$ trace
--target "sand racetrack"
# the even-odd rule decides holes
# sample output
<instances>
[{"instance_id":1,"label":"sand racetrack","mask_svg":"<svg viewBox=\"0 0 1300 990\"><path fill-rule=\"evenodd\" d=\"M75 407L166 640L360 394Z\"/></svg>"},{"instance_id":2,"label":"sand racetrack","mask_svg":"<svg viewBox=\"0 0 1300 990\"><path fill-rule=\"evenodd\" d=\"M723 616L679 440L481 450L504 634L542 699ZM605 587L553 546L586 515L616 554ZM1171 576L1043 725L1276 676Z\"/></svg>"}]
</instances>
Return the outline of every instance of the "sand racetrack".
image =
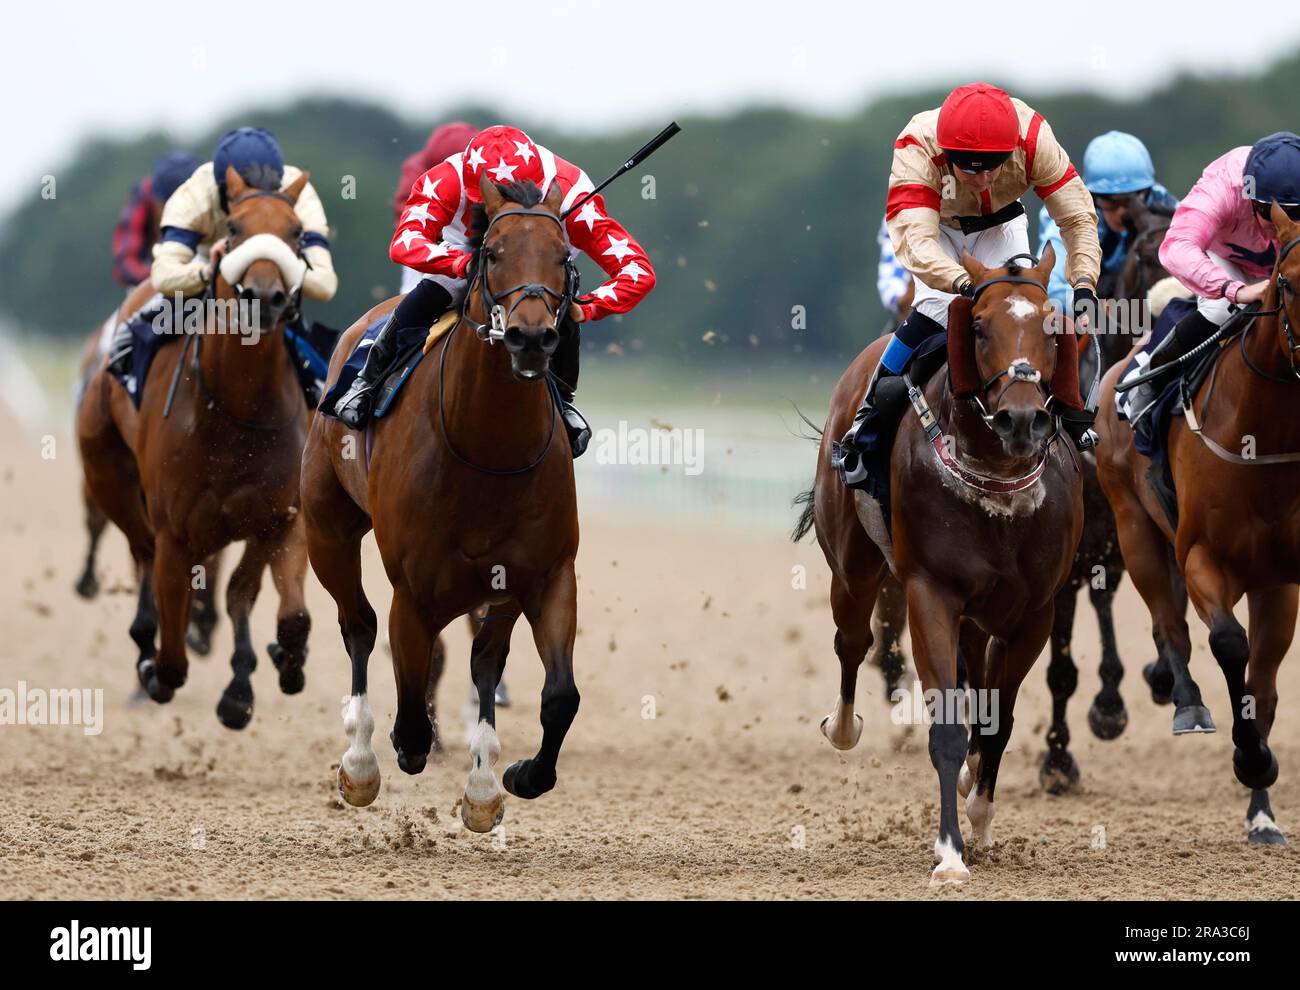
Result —
<instances>
[{"instance_id":1,"label":"sand racetrack","mask_svg":"<svg viewBox=\"0 0 1300 990\"><path fill-rule=\"evenodd\" d=\"M1049 709L1044 657L1029 676L999 784L994 852L975 861L966 887L931 891L927 883L937 819L937 788L922 730L891 725L877 672L863 668L858 707L868 724L859 748L839 754L816 731L838 685L824 566L815 544L792 547L777 525L766 531L645 520L635 512L584 512L577 669L582 705L562 755L558 788L534 803L511 798L498 834L469 834L455 809L468 771L460 724L468 687L468 637L462 624L451 630L440 725L448 749L420 777L401 774L387 739L394 706L388 652L376 650L371 680L383 790L368 810L345 808L336 796L334 768L345 746L339 707L350 681L330 599L310 577L314 624L305 693L283 697L264 652L255 679L257 714L242 734L221 728L213 710L229 674L230 629L223 616L212 657L191 660L189 682L166 707L134 699L133 651L126 632L133 606L125 541L115 531L105 539L99 600L85 603L71 591L83 551L75 450L65 435L53 459L42 459L40 443L6 430L0 460L0 529L2 535L0 687L102 687L106 709L102 734L88 737L80 727L0 726L0 772L7 794L0 812L0 897L20 898L1293 898L1300 868L1293 848L1248 848L1242 827L1248 794L1232 777L1226 689L1196 623L1194 669L1221 730L1213 736L1173 738L1169 710L1154 707L1138 672L1151 653L1147 615L1127 583L1117 604L1130 726L1116 742L1094 740L1083 715L1098 686L1095 626L1087 603L1080 603L1076 653L1083 668L1071 715L1083 786L1074 796L1046 797L1036 783ZM1273 742L1282 770L1271 797L1278 822L1295 839L1300 833L1300 662L1294 648L1281 673L1281 702ZM516 705L498 714L504 765L536 750L541 670L525 623L519 623L506 677ZM273 591L267 579L254 618L255 640L264 645L273 629ZM383 620L388 594L372 543L368 543L367 585ZM792 567L808 566L808 589L791 588Z\"/></svg>"}]
</instances>

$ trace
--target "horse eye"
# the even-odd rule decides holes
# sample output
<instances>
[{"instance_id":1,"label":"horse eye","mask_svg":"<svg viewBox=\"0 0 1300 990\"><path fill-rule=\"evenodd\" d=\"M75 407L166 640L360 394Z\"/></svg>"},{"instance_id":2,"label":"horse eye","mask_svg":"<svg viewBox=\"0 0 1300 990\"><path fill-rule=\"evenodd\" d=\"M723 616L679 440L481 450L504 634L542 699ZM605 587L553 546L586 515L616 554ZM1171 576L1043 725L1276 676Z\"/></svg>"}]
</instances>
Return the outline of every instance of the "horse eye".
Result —
<instances>
[{"instance_id":1,"label":"horse eye","mask_svg":"<svg viewBox=\"0 0 1300 990\"><path fill-rule=\"evenodd\" d=\"M238 224L231 220L228 224L228 229L230 237L239 237L242 231Z\"/></svg>"}]
</instances>

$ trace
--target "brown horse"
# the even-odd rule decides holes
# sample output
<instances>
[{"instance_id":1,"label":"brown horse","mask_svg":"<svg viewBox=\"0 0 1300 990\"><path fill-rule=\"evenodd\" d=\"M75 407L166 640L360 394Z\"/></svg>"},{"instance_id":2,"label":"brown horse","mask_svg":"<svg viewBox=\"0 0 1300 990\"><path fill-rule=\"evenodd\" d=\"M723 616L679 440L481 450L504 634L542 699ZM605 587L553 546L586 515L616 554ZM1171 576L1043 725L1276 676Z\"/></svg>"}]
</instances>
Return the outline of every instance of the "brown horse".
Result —
<instances>
[{"instance_id":1,"label":"brown horse","mask_svg":"<svg viewBox=\"0 0 1300 990\"><path fill-rule=\"evenodd\" d=\"M1294 634L1300 578L1300 421L1291 413L1300 391L1295 325L1300 316L1294 286L1300 283L1300 227L1275 205L1271 216L1282 246L1259 317L1224 348L1213 375L1201 384L1190 406L1198 427L1176 418L1169 427L1168 452L1177 498L1176 525L1161 507L1145 478L1152 462L1134 449L1131 427L1117 418L1113 387L1123 366L1108 372L1098 423L1102 439L1098 464L1101 480L1114 511L1126 565L1151 614L1155 647L1172 667L1175 733L1213 726L1188 671L1191 645L1188 626L1165 562L1170 543L1194 608L1209 630L1209 645L1224 675L1232 705L1235 776L1253 792L1246 815L1249 842L1280 845L1286 839L1273 819L1267 790L1278 777L1278 762L1266 743L1277 709L1276 673ZM1248 602L1249 636L1231 611L1244 595Z\"/></svg>"},{"instance_id":2,"label":"brown horse","mask_svg":"<svg viewBox=\"0 0 1300 990\"><path fill-rule=\"evenodd\" d=\"M338 767L338 788L348 804L366 806L379 794L380 772L371 741L374 723L367 696L367 668L378 622L361 584L360 540L372 527L394 593L388 622L399 704L391 737L402 771L422 772L434 735L425 699L438 635L451 621L485 603L491 606L473 641L470 669L479 700L479 721L470 745L472 766L461 807L462 820L475 832L492 830L504 814L504 796L492 768L499 758L494 691L504 669L512 629L521 613L527 616L546 673L541 699L542 744L536 757L512 764L503 775L505 790L532 799L555 787L557 755L580 702L571 667L576 628L575 558L579 533L571 450L545 379L569 302L569 245L559 220L560 190L554 184L543 202L532 183L497 187L484 176L473 274L460 319L413 371L394 410L373 424L372 445L337 421L317 419L303 456L303 494L311 565L338 605L340 630L352 664L352 692L343 718L350 745ZM394 299L366 313L346 334L331 363L330 383L365 326L394 307Z\"/></svg>"},{"instance_id":3,"label":"brown horse","mask_svg":"<svg viewBox=\"0 0 1300 990\"><path fill-rule=\"evenodd\" d=\"M967 811L978 845L990 847L994 792L999 764L1009 737L1017 689L1047 640L1052 623L1054 597L1068 573L1082 523L1080 472L1055 429L1044 385L1057 377L1058 349L1077 370L1076 342L1046 332L1046 281L1054 260L1051 248L1036 269L987 269L967 255L962 262L978 286L969 328L949 327L949 374L936 374L914 400L923 395L927 406L902 421L892 450L893 564L906 594L914 660L927 701L935 700L928 747L940 784L940 819L932 883L961 882L969 877L956 807L958 788L968 794ZM830 463L830 442L847 430L888 338L870 344L845 372L832 397L813 488L796 538L813 525L832 572L831 603L836 628L835 649L841 665L840 697L835 711L822 722L822 731L837 749L851 749L861 735L862 720L853 707L858 668L872 643L871 616L889 561L863 525L866 497L843 487ZM989 718L969 738L961 718L955 717L959 650ZM959 379L971 382L956 395L951 383Z\"/></svg>"},{"instance_id":4,"label":"brown horse","mask_svg":"<svg viewBox=\"0 0 1300 990\"><path fill-rule=\"evenodd\" d=\"M250 675L257 664L248 619L268 563L280 597L276 641L268 647L286 694L301 691L310 622L302 593L308 559L299 511L298 470L309 417L282 332L296 273L283 271L286 244L296 256L301 229L293 206L307 181L306 173L280 193L249 188L232 168L226 178L230 206L227 259L247 243L244 259L252 258L234 286L217 272L210 298L187 301L205 309L200 328L182 344L160 348L146 382L138 414L126 393L102 368L92 379L78 415L78 439L91 497L126 535L135 561L144 568L137 613L130 632L140 651L136 666L140 683L156 702L168 702L187 677L186 636L193 590L208 579L201 565L230 542L246 540L244 555L230 577L226 606L235 631L234 674L216 709L221 722L232 729L246 726L254 709ZM170 412L166 412L170 382L177 369L180 375ZM162 626L157 651L153 640Z\"/></svg>"},{"instance_id":5,"label":"brown horse","mask_svg":"<svg viewBox=\"0 0 1300 990\"><path fill-rule=\"evenodd\" d=\"M92 377L104 363L106 350L106 333L141 311L155 295L151 283L147 280L132 288L104 326L96 327L88 336L83 345L78 377L82 385L79 395L84 396ZM210 650L212 632L217 620L215 597L220 561L219 552L205 563L208 580L195 592L191 619L186 636L187 644L198 654L207 655ZM88 600L96 598L100 589L97 573L98 548L110 520L94 499L83 474L82 496L88 543L82 571L74 585L77 594ZM137 572L137 581L143 576Z\"/></svg>"}]
</instances>

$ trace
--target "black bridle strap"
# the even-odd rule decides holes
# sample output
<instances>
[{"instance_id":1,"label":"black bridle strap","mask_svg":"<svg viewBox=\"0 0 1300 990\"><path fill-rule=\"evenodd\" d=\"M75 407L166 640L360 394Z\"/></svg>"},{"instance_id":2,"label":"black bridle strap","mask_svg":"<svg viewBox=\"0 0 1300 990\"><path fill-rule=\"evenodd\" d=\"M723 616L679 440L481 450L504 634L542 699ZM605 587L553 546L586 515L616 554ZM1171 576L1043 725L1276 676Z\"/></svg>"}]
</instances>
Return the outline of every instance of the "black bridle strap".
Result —
<instances>
[{"instance_id":1,"label":"black bridle strap","mask_svg":"<svg viewBox=\"0 0 1300 990\"><path fill-rule=\"evenodd\" d=\"M479 323L469 316L469 303L473 296L472 288L466 292L461 309L461 319L472 325L481 337L491 324L493 308L501 305L501 301L516 293L522 293L504 314L503 320L506 324L516 308L527 298L540 298L554 320L556 329L572 302L571 260L566 257L565 268L565 290L561 293L539 283L527 283L493 294L488 281L488 272L484 257L487 236L498 221L507 217L541 217L558 224L567 246L567 233L561 219L549 211L531 208L516 208L499 211L492 219L483 233L475 264L475 275L488 324ZM547 297L556 299L556 309L552 310Z\"/></svg>"}]
</instances>

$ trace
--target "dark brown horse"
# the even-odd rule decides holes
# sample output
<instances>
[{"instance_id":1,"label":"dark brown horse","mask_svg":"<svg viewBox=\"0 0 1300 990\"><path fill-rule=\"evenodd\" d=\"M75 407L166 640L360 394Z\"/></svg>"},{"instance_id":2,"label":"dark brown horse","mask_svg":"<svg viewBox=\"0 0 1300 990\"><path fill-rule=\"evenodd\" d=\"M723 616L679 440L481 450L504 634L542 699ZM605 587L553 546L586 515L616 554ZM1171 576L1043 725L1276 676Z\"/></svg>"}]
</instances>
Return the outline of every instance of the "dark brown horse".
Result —
<instances>
[{"instance_id":1,"label":"dark brown horse","mask_svg":"<svg viewBox=\"0 0 1300 990\"><path fill-rule=\"evenodd\" d=\"M504 795L492 769L499 757L494 692L504 670L512 629L521 613L528 618L546 672L541 700L542 744L535 757L514 763L503 774L504 789L521 798L534 798L555 787L558 752L580 703L571 665L576 628L575 558L579 533L571 450L545 379L568 305L568 242L559 218L560 190L555 185L543 202L535 186L495 186L484 176L475 265L462 317L415 369L392 413L375 422L369 459L366 440L334 420L315 422L303 457L303 497L312 567L338 605L340 629L352 664L352 692L343 719L350 744L339 765L338 786L346 802L360 807L374 801L380 786L379 764L370 743L374 725L367 695L367 664L376 638L377 618L361 586L360 540L372 527L394 593L388 622L399 704L391 737L402 771L421 773L434 738L426 698L438 635L451 621L485 603L491 606L473 642L470 666L479 701L479 723L470 744L472 766L460 809L465 824L474 831L490 831L504 814ZM389 299L347 330L331 364L330 382L366 326L397 303Z\"/></svg>"},{"instance_id":2,"label":"dark brown horse","mask_svg":"<svg viewBox=\"0 0 1300 990\"><path fill-rule=\"evenodd\" d=\"M205 564L208 580L195 590L192 614L186 637L188 645L198 654L207 655L210 650L212 632L217 622L215 595L220 559L219 552ZM96 598L100 589L97 571L98 548L110 520L94 499L83 474L82 495L88 542L82 570L75 584L76 593L88 600ZM103 325L92 330L83 346L79 371L83 397L92 377L104 364L106 351L106 329ZM152 285L146 280L129 291L124 301L114 312L107 324L107 332L137 314L155 295ZM137 581L143 577L137 571Z\"/></svg>"},{"instance_id":3,"label":"dark brown horse","mask_svg":"<svg viewBox=\"0 0 1300 990\"><path fill-rule=\"evenodd\" d=\"M937 373L923 390L926 407L903 419L892 451L893 564L905 590L915 666L928 702L934 699L928 748L939 778L940 818L932 883L961 882L969 877L955 802L960 785L978 846L990 847L995 781L1010 733L1017 689L1049 637L1055 594L1066 578L1082 526L1081 479L1070 452L1055 430L1044 385L1056 377L1059 349L1078 370L1075 343L1047 332L1045 283L1054 259L1050 248L1037 268L988 270L968 256L962 260L978 287L969 328L949 327L950 361L963 367L959 376ZM858 668L872 643L871 618L880 586L890 566L863 524L866 496L843 487L830 463L830 441L847 430L888 338L872 343L845 372L833 395L812 493L796 536L813 526L832 572L831 600L841 672L840 701L821 729L835 747L846 750L856 744L863 725L853 706ZM958 711L958 649L988 719L969 737ZM949 379L967 381L957 397Z\"/></svg>"},{"instance_id":4,"label":"dark brown horse","mask_svg":"<svg viewBox=\"0 0 1300 990\"><path fill-rule=\"evenodd\" d=\"M301 691L310 622L302 593L308 559L299 511L298 470L309 417L283 334L295 273L283 271L284 258L296 258L301 228L293 206L307 181L306 173L282 192L252 190L231 168L226 176L230 206L227 262L245 244L246 269L237 277L238 289L217 273L210 298L186 301L203 305L202 330L157 352L137 413L125 391L102 368L91 380L78 416L78 439L89 490L95 502L126 535L135 561L143 568L138 610L130 632L140 651L136 666L140 683L155 701L168 702L187 677L186 636L194 588L208 580L202 563L234 540L246 541L245 553L230 577L226 606L235 631L234 674L217 707L219 719L230 728L244 728L253 712L252 670L257 666L248 619L268 564L280 598L276 641L269 648L286 694ZM185 360L169 414L164 415L172 374Z\"/></svg>"},{"instance_id":5,"label":"dark brown horse","mask_svg":"<svg viewBox=\"0 0 1300 990\"><path fill-rule=\"evenodd\" d=\"M1088 725L1098 739L1113 740L1125 730L1129 718L1118 687L1124 673L1115 632L1113 602L1125 572L1114 517L1098 479L1095 456L1090 450L1081 456L1085 524L1068 580L1057 596L1047 680L1052 696L1052 719L1046 738L1048 748L1040 767L1039 784L1050 793L1066 793L1078 783L1079 769L1069 748L1070 736L1066 707L1078 684L1078 673L1073 654L1073 628L1078 592L1085 587L1096 615L1101 642L1100 688L1087 712ZM1081 357L1081 375L1085 390L1102 373L1129 354L1137 338L1149 328L1150 315L1145 308L1148 289L1167 276L1157 254L1171 220L1168 214L1149 209L1136 197L1130 197L1127 209L1133 224L1132 243L1118 273L1104 273L1098 287L1101 309L1094 338L1100 347L1087 349ZM1162 686L1164 670L1158 659L1145 674Z\"/></svg>"},{"instance_id":6,"label":"dark brown horse","mask_svg":"<svg viewBox=\"0 0 1300 990\"><path fill-rule=\"evenodd\" d=\"M1099 419L1101 481L1114 510L1126 565L1152 616L1154 645L1174 671L1175 732L1209 719L1188 669L1191 647L1188 625L1165 561L1170 542L1194 608L1209 630L1209 645L1224 675L1232 705L1235 776L1252 791L1247 813L1248 838L1252 843L1279 844L1286 841L1272 814L1267 790L1278 777L1278 763L1267 742L1277 707L1276 673L1294 634L1300 578L1300 420L1292 413L1300 393L1299 343L1295 330L1300 313L1294 286L1300 285L1300 227L1275 205L1271 215L1282 246L1260 314L1249 328L1227 344L1214 372L1199 388L1189 409L1197 425L1176 418L1169 428L1168 451L1177 498L1176 526L1161 507L1145 478L1151 462L1133 448L1131 427L1116 416L1113 387L1123 368L1113 368L1107 375ZM1248 600L1249 635L1232 613L1243 595Z\"/></svg>"}]
</instances>

